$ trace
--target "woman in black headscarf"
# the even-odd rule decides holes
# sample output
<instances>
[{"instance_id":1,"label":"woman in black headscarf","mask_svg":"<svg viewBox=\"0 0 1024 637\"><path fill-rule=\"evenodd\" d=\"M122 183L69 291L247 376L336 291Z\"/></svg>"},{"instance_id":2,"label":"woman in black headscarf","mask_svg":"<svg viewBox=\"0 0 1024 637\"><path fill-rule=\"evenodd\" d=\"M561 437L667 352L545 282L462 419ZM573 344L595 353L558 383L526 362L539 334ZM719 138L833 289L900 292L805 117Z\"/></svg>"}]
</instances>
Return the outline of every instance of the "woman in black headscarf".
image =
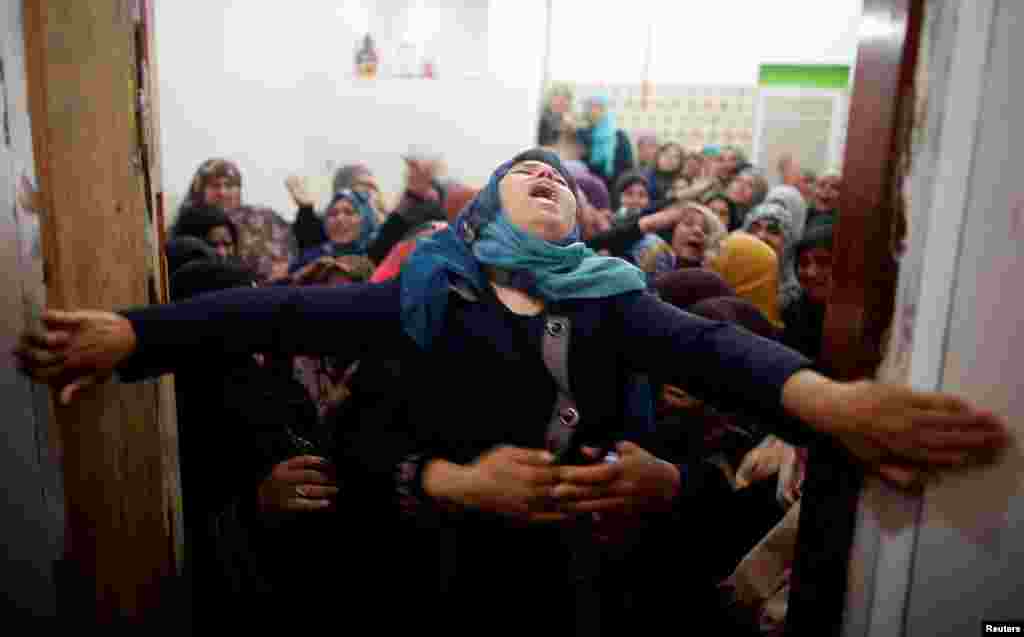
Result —
<instances>
[{"instance_id":1,"label":"woman in black headscarf","mask_svg":"<svg viewBox=\"0 0 1024 637\"><path fill-rule=\"evenodd\" d=\"M182 208L170 234L172 238L191 237L202 240L212 248L220 258L225 259L237 256L239 237L238 231L235 225L221 208L204 205L195 205Z\"/></svg>"},{"instance_id":2,"label":"woman in black headscarf","mask_svg":"<svg viewBox=\"0 0 1024 637\"><path fill-rule=\"evenodd\" d=\"M295 484L285 484L295 472L322 472L326 481L326 460L313 458L314 448L303 448L298 441L315 438L311 430L317 421L317 412L300 385L291 377L291 367L282 359L249 353L219 351L210 343L175 372L179 452L187 554L187 580L191 590L196 618L211 612L240 612L252 599L251 595L266 594L281 583L273 553L261 544L263 517L280 515L294 509L294 492L281 492L298 487L324 491L324 499L330 498L334 485L308 484L308 478ZM233 288L253 288L258 274L241 264L216 258L187 262L175 272L170 281L171 300L178 302ZM291 465L275 467L290 460Z\"/></svg>"}]
</instances>

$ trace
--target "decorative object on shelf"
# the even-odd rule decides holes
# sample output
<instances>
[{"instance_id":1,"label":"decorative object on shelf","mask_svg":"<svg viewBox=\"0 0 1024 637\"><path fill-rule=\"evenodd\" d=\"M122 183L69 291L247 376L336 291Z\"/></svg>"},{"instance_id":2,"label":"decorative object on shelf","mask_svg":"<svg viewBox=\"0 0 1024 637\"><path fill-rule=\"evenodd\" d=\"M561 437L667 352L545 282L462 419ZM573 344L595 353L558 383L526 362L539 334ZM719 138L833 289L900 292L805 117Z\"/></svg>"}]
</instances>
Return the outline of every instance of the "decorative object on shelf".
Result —
<instances>
[{"instance_id":1,"label":"decorative object on shelf","mask_svg":"<svg viewBox=\"0 0 1024 637\"><path fill-rule=\"evenodd\" d=\"M364 79L376 79L379 67L379 56L372 36L368 33L364 38L361 46L357 52L355 59L357 76Z\"/></svg>"}]
</instances>

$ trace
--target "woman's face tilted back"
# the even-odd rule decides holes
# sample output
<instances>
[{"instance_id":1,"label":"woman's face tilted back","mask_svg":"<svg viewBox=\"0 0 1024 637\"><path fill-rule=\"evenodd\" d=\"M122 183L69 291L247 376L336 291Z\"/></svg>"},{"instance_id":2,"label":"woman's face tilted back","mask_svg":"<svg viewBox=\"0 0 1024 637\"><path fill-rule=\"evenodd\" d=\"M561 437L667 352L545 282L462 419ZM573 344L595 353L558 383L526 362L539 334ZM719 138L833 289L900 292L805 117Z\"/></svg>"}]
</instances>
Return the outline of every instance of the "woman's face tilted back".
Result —
<instances>
[{"instance_id":1,"label":"woman's face tilted back","mask_svg":"<svg viewBox=\"0 0 1024 637\"><path fill-rule=\"evenodd\" d=\"M567 236L576 224L577 202L565 179L553 168L540 161L523 161L514 165L499 183L499 193L502 206L510 222L522 230L547 241L558 241Z\"/></svg>"},{"instance_id":2,"label":"woman's face tilted back","mask_svg":"<svg viewBox=\"0 0 1024 637\"><path fill-rule=\"evenodd\" d=\"M699 210L688 207L673 231L672 244L673 250L678 257L691 261L703 261L707 247L707 240L710 233L703 215Z\"/></svg>"}]
</instances>

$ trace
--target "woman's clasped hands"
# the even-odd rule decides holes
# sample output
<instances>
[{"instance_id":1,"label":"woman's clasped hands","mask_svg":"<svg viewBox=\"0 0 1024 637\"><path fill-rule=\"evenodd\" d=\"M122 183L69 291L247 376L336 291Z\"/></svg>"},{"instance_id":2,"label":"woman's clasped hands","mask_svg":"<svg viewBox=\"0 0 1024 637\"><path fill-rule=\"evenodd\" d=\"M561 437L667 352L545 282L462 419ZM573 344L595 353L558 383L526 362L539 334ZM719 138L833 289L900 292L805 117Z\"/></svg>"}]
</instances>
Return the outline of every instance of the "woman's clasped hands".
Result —
<instances>
[{"instance_id":1,"label":"woman's clasped hands","mask_svg":"<svg viewBox=\"0 0 1024 637\"><path fill-rule=\"evenodd\" d=\"M586 447L581 451L594 464L582 465L557 465L553 455L547 451L505 446L490 450L469 465L457 465L444 461L431 462L424 474L424 491L437 499L460 507L498 514L532 523L568 522L584 514L600 514L609 516L641 514L668 509L680 488L680 474L677 467L657 458L632 442L619 442L614 456L602 458L599 449Z\"/></svg>"}]
</instances>

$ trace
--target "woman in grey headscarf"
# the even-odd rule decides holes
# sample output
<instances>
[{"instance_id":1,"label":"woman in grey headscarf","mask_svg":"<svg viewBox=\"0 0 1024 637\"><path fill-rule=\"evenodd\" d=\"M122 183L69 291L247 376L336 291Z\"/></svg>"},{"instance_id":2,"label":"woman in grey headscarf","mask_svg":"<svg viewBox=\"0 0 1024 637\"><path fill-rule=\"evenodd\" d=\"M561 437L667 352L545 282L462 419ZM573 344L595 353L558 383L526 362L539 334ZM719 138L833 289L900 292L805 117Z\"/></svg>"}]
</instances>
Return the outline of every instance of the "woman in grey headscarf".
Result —
<instances>
[{"instance_id":1,"label":"woman in grey headscarf","mask_svg":"<svg viewBox=\"0 0 1024 637\"><path fill-rule=\"evenodd\" d=\"M797 242L803 235L807 219L808 205L801 193L796 187L787 185L778 185L769 191L765 199L765 203L776 203L783 206L791 213Z\"/></svg>"},{"instance_id":2,"label":"woman in grey headscarf","mask_svg":"<svg viewBox=\"0 0 1024 637\"><path fill-rule=\"evenodd\" d=\"M775 252L778 257L779 269L779 310L782 311L798 299L802 290L796 276L795 263L795 247L800 238L793 215L783 204L772 201L766 201L752 210L747 216L742 229L767 243Z\"/></svg>"}]
</instances>

